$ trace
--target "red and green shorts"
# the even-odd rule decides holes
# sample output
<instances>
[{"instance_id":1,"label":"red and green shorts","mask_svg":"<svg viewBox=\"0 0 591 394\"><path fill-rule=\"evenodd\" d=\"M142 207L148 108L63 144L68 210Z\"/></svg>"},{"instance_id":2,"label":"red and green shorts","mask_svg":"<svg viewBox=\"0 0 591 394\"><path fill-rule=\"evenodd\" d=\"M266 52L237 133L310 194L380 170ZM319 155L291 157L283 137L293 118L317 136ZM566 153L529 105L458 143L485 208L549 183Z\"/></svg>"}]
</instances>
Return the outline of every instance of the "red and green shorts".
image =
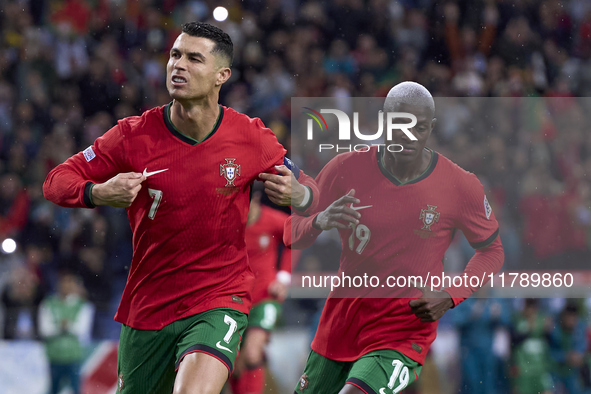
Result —
<instances>
[{"instance_id":1,"label":"red and green shorts","mask_svg":"<svg viewBox=\"0 0 591 394\"><path fill-rule=\"evenodd\" d=\"M309 355L304 372L295 389L295 394L338 394L345 384L350 384L357 387L366 394L397 394L417 379L422 368L420 364L399 352L391 349L383 349L367 353L355 361L347 362L335 361L324 357L313 351Z\"/></svg>"},{"instance_id":2,"label":"red and green shorts","mask_svg":"<svg viewBox=\"0 0 591 394\"><path fill-rule=\"evenodd\" d=\"M217 308L173 322L160 330L137 330L123 324L120 337L118 360L118 392L133 394L138 393L155 394L172 392L177 371L184 356L194 352L200 352L208 354L222 362L228 369L230 375L233 368L243 333L247 325L247 315L231 308Z\"/></svg>"}]
</instances>

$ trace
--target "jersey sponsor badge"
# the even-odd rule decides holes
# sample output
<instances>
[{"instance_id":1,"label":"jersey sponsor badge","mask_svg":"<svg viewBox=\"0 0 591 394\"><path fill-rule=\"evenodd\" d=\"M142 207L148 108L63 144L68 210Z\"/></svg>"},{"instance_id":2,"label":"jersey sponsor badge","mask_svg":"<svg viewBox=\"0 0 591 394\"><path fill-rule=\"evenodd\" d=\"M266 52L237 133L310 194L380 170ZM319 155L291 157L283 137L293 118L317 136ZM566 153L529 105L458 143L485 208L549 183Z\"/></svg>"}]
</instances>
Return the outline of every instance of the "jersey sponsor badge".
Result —
<instances>
[{"instance_id":1,"label":"jersey sponsor badge","mask_svg":"<svg viewBox=\"0 0 591 394\"><path fill-rule=\"evenodd\" d=\"M237 177L241 175L240 165L234 164L235 158L230 159L226 158L226 164L220 164L220 176L222 176L226 179L226 183L225 187L233 187L235 186L234 182Z\"/></svg>"},{"instance_id":2,"label":"jersey sponsor badge","mask_svg":"<svg viewBox=\"0 0 591 394\"><path fill-rule=\"evenodd\" d=\"M411 345L412 349L419 353L421 353L423 349L423 348L414 342L412 342Z\"/></svg>"},{"instance_id":3,"label":"jersey sponsor badge","mask_svg":"<svg viewBox=\"0 0 591 394\"><path fill-rule=\"evenodd\" d=\"M87 162L89 162L96 157L96 155L92 148L92 146L90 146L84 150L83 153L84 156Z\"/></svg>"},{"instance_id":4,"label":"jersey sponsor badge","mask_svg":"<svg viewBox=\"0 0 591 394\"><path fill-rule=\"evenodd\" d=\"M489 219L492 212L492 208L489 203L485 194L484 199L484 207L487 220L488 219Z\"/></svg>"}]
</instances>

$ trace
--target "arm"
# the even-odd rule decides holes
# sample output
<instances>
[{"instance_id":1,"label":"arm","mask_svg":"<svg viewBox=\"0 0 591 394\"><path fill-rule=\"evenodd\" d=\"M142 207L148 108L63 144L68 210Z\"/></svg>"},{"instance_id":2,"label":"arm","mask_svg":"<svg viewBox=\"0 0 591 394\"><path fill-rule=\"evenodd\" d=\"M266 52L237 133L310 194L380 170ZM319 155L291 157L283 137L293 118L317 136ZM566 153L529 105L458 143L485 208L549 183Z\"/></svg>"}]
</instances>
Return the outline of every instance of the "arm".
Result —
<instances>
[{"instance_id":1,"label":"arm","mask_svg":"<svg viewBox=\"0 0 591 394\"><path fill-rule=\"evenodd\" d=\"M316 212L312 211L310 216L302 216L302 214L296 213L292 214L284 223L284 229L283 238L285 245L289 248L300 249L304 249L312 245L321 232L334 227L341 228L348 228L349 222L355 222L360 216L358 212L353 210L346 206L346 204L359 202L359 200L353 197L354 193L348 196L343 196L343 191L341 185L337 180L341 180L340 172L342 167L342 156L336 156L323 168L316 179L317 187L319 191L319 195Z\"/></svg>"},{"instance_id":2,"label":"arm","mask_svg":"<svg viewBox=\"0 0 591 394\"><path fill-rule=\"evenodd\" d=\"M122 129L124 124L120 123L95 141L94 145L68 159L50 171L43 185L43 191L45 198L63 207L80 208L93 208L98 205L110 205L116 207L128 207L134 200L141 187L141 182L146 179L142 174L133 172L125 173L127 166L125 162L126 153L125 140Z\"/></svg>"},{"instance_id":3,"label":"arm","mask_svg":"<svg viewBox=\"0 0 591 394\"><path fill-rule=\"evenodd\" d=\"M303 196L301 200L296 200L294 207L300 213L308 215L316 211L319 201L320 193L316 181L310 176L304 173L304 171L299 169L299 177L295 180L297 182L309 190L309 199L304 198L308 196Z\"/></svg>"},{"instance_id":4,"label":"arm","mask_svg":"<svg viewBox=\"0 0 591 394\"><path fill-rule=\"evenodd\" d=\"M275 166L275 169L278 174L262 173L258 176L264 183L266 192L272 202L278 205L283 206L293 205L291 207L303 214L309 214L315 211L318 205L319 194L318 187L314 179L306 174L295 164L289 158L285 157L282 165Z\"/></svg>"},{"instance_id":5,"label":"arm","mask_svg":"<svg viewBox=\"0 0 591 394\"><path fill-rule=\"evenodd\" d=\"M463 232L470 244L476 251L475 255L471 258L463 272L462 276L479 278L479 281L484 280L478 287L472 286L468 280L467 286L457 287L451 287L444 290L452 297L454 307L471 295L474 291L488 283L491 274L496 274L502 267L504 260L504 250L499 235L499 225L485 195L482 184L474 174L469 174L461 179L460 189L459 214L455 225Z\"/></svg>"},{"instance_id":6,"label":"arm","mask_svg":"<svg viewBox=\"0 0 591 394\"><path fill-rule=\"evenodd\" d=\"M307 217L296 214L293 214L286 219L284 226L283 241L287 248L300 249L304 249L312 245L322 231L313 227L313 223L315 220L318 213Z\"/></svg>"},{"instance_id":7,"label":"arm","mask_svg":"<svg viewBox=\"0 0 591 394\"><path fill-rule=\"evenodd\" d=\"M260 132L260 169L259 180L263 181L265 185L265 190L271 201L280 206L287 206L291 205L296 209L307 214L313 212L317 207L318 190L315 180L302 172L295 163L285 156L286 152L285 148L278 142L274 133L264 125L260 119L253 119L254 126L258 128Z\"/></svg>"},{"instance_id":8,"label":"arm","mask_svg":"<svg viewBox=\"0 0 591 394\"><path fill-rule=\"evenodd\" d=\"M303 249L311 245L322 231L324 231L336 228L345 230L350 228L350 224L358 224L361 214L348 206L348 204L361 202L354 197L355 191L353 188L345 195L336 200L324 210L310 217L304 217L294 214L286 220L284 232L284 242L289 248Z\"/></svg>"},{"instance_id":9,"label":"arm","mask_svg":"<svg viewBox=\"0 0 591 394\"><path fill-rule=\"evenodd\" d=\"M476 249L475 255L471 258L463 272L468 278L474 276L481 278L484 276L484 283L480 284L481 286L487 283L490 279L489 274L496 274L502 267L504 260L504 253L500 237L497 236L493 243L486 247L480 249ZM450 295L453 301L453 305L456 306L467 298L480 287L469 286L469 282L467 287L451 287L444 290Z\"/></svg>"},{"instance_id":10,"label":"arm","mask_svg":"<svg viewBox=\"0 0 591 394\"><path fill-rule=\"evenodd\" d=\"M433 322L441 318L445 313L449 309L456 306L469 297L475 291L480 287L471 287L469 280L466 287L452 287L441 290L432 290L426 286L422 287L416 286L423 294L420 298L411 300L409 304L412 313L421 318L421 322ZM468 277L475 276L482 278L485 273L487 275L492 272L496 273L502 266L504 259L504 255L500 239L497 235L494 242L489 246L480 250L476 250L476 254L471 258L464 271ZM487 283L490 278L484 277L485 280L483 284Z\"/></svg>"},{"instance_id":11,"label":"arm","mask_svg":"<svg viewBox=\"0 0 591 394\"><path fill-rule=\"evenodd\" d=\"M475 175L467 173L459 179L458 204L459 212L456 227L461 229L471 245L476 251L475 255L471 258L463 272L462 276L467 278L476 277L483 282L473 287L471 281L467 280L464 286L447 288L443 290L434 290L424 287L416 287L423 292L422 296L409 302L412 313L421 318L421 322L433 322L442 317L447 310L458 305L490 280L490 274L496 274L502 266L504 261L504 253L499 236L498 223L487 200L482 186Z\"/></svg>"}]
</instances>

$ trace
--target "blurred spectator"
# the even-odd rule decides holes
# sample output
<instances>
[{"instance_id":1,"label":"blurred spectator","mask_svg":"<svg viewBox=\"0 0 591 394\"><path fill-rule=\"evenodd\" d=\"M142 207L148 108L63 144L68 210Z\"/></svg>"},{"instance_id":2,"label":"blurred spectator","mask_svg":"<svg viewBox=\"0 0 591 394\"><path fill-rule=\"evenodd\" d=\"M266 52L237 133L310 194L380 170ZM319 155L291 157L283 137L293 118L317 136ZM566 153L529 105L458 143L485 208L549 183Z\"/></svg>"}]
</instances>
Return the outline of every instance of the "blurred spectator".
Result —
<instances>
[{"instance_id":1,"label":"blurred spectator","mask_svg":"<svg viewBox=\"0 0 591 394\"><path fill-rule=\"evenodd\" d=\"M79 84L79 89L84 93L81 97L81 101L85 116L89 117L102 110L113 111L119 96L119 86L110 78L108 64L102 59L95 57L90 60L89 71L81 80Z\"/></svg>"},{"instance_id":2,"label":"blurred spectator","mask_svg":"<svg viewBox=\"0 0 591 394\"><path fill-rule=\"evenodd\" d=\"M551 332L549 337L550 349L550 353L556 364L554 371L555 382L557 386L555 392L562 394L571 393L581 393L583 389L582 383L582 369L584 365L584 356L587 346L586 326L579 316L579 305L571 300L565 306L558 318L558 323Z\"/></svg>"},{"instance_id":3,"label":"blurred spectator","mask_svg":"<svg viewBox=\"0 0 591 394\"><path fill-rule=\"evenodd\" d=\"M58 76L63 80L81 76L88 66L89 58L88 59L87 45L84 39L84 36L78 35L72 30L72 26L68 23L58 23L56 27L55 58L55 70Z\"/></svg>"},{"instance_id":4,"label":"blurred spectator","mask_svg":"<svg viewBox=\"0 0 591 394\"><path fill-rule=\"evenodd\" d=\"M26 224L29 212L29 200L26 192L21 185L21 179L15 174L8 173L0 176L0 239L2 240L7 237L19 238L20 232Z\"/></svg>"},{"instance_id":5,"label":"blurred spectator","mask_svg":"<svg viewBox=\"0 0 591 394\"><path fill-rule=\"evenodd\" d=\"M474 393L493 394L501 391L498 380L502 366L501 362L493 352L493 343L496 331L500 327L508 325L510 321L510 315L507 303L503 300L499 300L487 298L471 298L458 305L452 312L452 319L458 330L460 341L460 352L462 372L461 384L458 393ZM486 289L480 289L478 297L486 297Z\"/></svg>"},{"instance_id":6,"label":"blurred spectator","mask_svg":"<svg viewBox=\"0 0 591 394\"><path fill-rule=\"evenodd\" d=\"M50 246L45 242L41 242L37 243L30 243L25 245L25 256L24 265L29 271L35 275L35 278L42 293L46 294L50 288L54 279L52 270L56 270L52 263L53 263L53 251Z\"/></svg>"},{"instance_id":7,"label":"blurred spectator","mask_svg":"<svg viewBox=\"0 0 591 394\"><path fill-rule=\"evenodd\" d=\"M514 314L511 334L512 340L512 358L511 373L513 377L513 389L516 394L549 394L555 392L555 385L550 374L553 366L549 351L547 337L548 333L551 329L552 321L539 310L539 301L535 299L526 299L523 310Z\"/></svg>"},{"instance_id":8,"label":"blurred spectator","mask_svg":"<svg viewBox=\"0 0 591 394\"><path fill-rule=\"evenodd\" d=\"M51 382L51 394L59 394L64 379L66 379L74 394L80 394L80 363L83 357L83 349L90 339L93 316L93 306L83 298L85 291L79 278L68 272L62 272L59 277L57 294L44 299L39 309L39 332L45 342L47 355L50 364Z\"/></svg>"},{"instance_id":9,"label":"blurred spectator","mask_svg":"<svg viewBox=\"0 0 591 394\"><path fill-rule=\"evenodd\" d=\"M10 273L8 282L4 288L1 297L4 308L4 339L39 339L38 331L37 318L39 305L44 295L41 290L35 274L28 269L22 266L17 266Z\"/></svg>"},{"instance_id":10,"label":"blurred spectator","mask_svg":"<svg viewBox=\"0 0 591 394\"><path fill-rule=\"evenodd\" d=\"M324 69L329 75L331 74L342 73L349 77L353 76L356 70L357 66L355 59L351 54L347 44L345 41L337 40L332 43L327 57L324 62Z\"/></svg>"}]
</instances>

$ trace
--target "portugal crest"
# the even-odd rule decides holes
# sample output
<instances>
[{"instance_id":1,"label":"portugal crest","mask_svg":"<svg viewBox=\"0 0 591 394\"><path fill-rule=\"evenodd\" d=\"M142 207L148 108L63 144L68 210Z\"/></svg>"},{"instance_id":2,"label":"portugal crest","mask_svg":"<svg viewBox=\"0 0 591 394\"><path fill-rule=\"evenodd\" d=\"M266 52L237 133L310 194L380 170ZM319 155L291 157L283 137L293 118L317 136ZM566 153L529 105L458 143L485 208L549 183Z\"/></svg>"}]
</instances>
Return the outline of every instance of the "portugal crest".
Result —
<instances>
[{"instance_id":1,"label":"portugal crest","mask_svg":"<svg viewBox=\"0 0 591 394\"><path fill-rule=\"evenodd\" d=\"M118 392L121 393L125 386L124 384L123 375L121 372L118 377L117 386L118 384Z\"/></svg>"},{"instance_id":2,"label":"portugal crest","mask_svg":"<svg viewBox=\"0 0 591 394\"><path fill-rule=\"evenodd\" d=\"M236 177L240 176L240 165L234 164L235 158L230 159L226 158L226 164L220 164L220 176L224 176L227 181L225 187L233 187L235 186L234 182Z\"/></svg>"},{"instance_id":3,"label":"portugal crest","mask_svg":"<svg viewBox=\"0 0 591 394\"><path fill-rule=\"evenodd\" d=\"M421 230L431 231L431 225L438 221L441 213L436 211L437 206L427 205L427 209L422 209L419 219L423 221L423 226Z\"/></svg>"},{"instance_id":4,"label":"portugal crest","mask_svg":"<svg viewBox=\"0 0 591 394\"><path fill-rule=\"evenodd\" d=\"M309 383L308 377L307 374L303 374L300 379L299 384L299 391L302 392L308 387Z\"/></svg>"}]
</instances>

